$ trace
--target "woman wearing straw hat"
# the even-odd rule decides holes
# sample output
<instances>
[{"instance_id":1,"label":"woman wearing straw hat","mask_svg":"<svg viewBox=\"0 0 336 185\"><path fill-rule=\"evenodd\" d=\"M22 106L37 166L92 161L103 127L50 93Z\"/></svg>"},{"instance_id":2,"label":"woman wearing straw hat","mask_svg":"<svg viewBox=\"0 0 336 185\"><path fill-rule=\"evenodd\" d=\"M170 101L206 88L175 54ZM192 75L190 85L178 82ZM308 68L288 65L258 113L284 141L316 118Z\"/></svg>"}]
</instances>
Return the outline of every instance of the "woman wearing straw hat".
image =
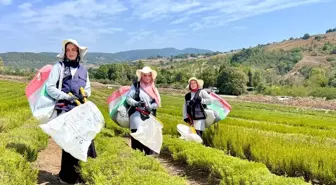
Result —
<instances>
[{"instance_id":1,"label":"woman wearing straw hat","mask_svg":"<svg viewBox=\"0 0 336 185\"><path fill-rule=\"evenodd\" d=\"M87 48L79 45L76 40L69 39L62 41L62 53L56 56L62 60L56 63L53 67L51 71L48 79L46 83L46 88L47 92L50 96L56 100L56 104L55 108L56 116L69 111L78 105L74 101L83 101L84 97L89 97L91 94L91 89L88 72L86 68L80 63L87 52ZM73 156L62 149L62 154L61 169L59 173L59 180L63 183L68 183L72 184L82 181L80 175L76 171L75 167L78 166L79 160L73 157ZM94 158L96 157L95 147L93 141L89 147L88 152L88 156ZM85 94L83 95L80 90L83 87Z\"/></svg>"},{"instance_id":2,"label":"woman wearing straw hat","mask_svg":"<svg viewBox=\"0 0 336 185\"><path fill-rule=\"evenodd\" d=\"M137 78L137 82L133 84L130 91L127 96L126 103L131 106L129 111L130 121L130 128L132 133L136 132L140 124L145 120L149 118L149 114L156 116L156 110L160 105L161 102L159 92L155 86L154 82L157 76L157 72L146 66L136 71ZM144 151L146 155L151 155L152 151L147 147L138 141L131 137L131 146L134 150L138 149L143 152Z\"/></svg>"},{"instance_id":3,"label":"woman wearing straw hat","mask_svg":"<svg viewBox=\"0 0 336 185\"><path fill-rule=\"evenodd\" d=\"M193 77L188 80L188 84L187 88L191 91L185 95L185 101L183 107L183 112L184 120L187 124L188 123L194 127L197 133L201 138L203 133L205 129L205 123L206 115L204 111L204 107L205 109L207 104L208 105L212 103L212 101L210 95L204 90L202 90L204 82L204 81L195 77Z\"/></svg>"}]
</instances>

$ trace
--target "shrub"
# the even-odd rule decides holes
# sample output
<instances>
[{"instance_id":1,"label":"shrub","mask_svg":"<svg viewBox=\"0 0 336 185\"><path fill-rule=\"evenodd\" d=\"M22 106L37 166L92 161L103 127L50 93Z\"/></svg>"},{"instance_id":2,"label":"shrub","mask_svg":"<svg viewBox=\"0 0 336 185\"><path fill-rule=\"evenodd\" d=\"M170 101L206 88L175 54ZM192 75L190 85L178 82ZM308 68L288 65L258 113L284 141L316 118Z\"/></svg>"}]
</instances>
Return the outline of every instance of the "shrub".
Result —
<instances>
[{"instance_id":1,"label":"shrub","mask_svg":"<svg viewBox=\"0 0 336 185\"><path fill-rule=\"evenodd\" d=\"M310 35L307 33L303 35L305 36L302 37L302 39L306 40L310 38Z\"/></svg>"},{"instance_id":2,"label":"shrub","mask_svg":"<svg viewBox=\"0 0 336 185\"><path fill-rule=\"evenodd\" d=\"M210 174L208 178L209 184L217 184L218 180L220 184L230 185L241 184L280 184L308 184L303 181L302 178L292 178L280 177L270 173L264 164L260 163L251 162L228 156L222 151L213 148L209 148L197 143L189 142L169 136L164 136L163 152L167 153L172 155L175 160L187 163L190 168L196 169L208 172Z\"/></svg>"},{"instance_id":3,"label":"shrub","mask_svg":"<svg viewBox=\"0 0 336 185\"><path fill-rule=\"evenodd\" d=\"M153 184L162 185L181 185L186 183L183 178L175 176L170 176L162 167L158 161L153 158L145 156L141 153L132 149L126 144L125 140L119 137L105 137L99 136L95 139L96 143L96 148L99 156L95 159L89 158L88 162L84 163L80 162L81 168L81 173L85 181L89 184L119 184L142 185L149 185Z\"/></svg>"},{"instance_id":4,"label":"shrub","mask_svg":"<svg viewBox=\"0 0 336 185\"><path fill-rule=\"evenodd\" d=\"M16 185L20 184L31 185L36 185L37 183L37 178L38 170L34 169L33 168L29 162L25 161L25 159L17 153L6 149L2 147L0 147L0 154L1 152L0 159L0 184L7 185Z\"/></svg>"}]
</instances>

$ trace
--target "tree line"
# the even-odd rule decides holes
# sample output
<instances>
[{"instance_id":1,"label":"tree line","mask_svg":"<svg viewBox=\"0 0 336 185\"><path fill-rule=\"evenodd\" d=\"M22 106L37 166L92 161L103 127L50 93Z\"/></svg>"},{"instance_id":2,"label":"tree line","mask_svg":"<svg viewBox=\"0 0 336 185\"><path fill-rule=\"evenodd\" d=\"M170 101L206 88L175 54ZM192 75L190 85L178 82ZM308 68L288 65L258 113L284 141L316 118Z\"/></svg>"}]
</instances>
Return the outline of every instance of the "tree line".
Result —
<instances>
[{"instance_id":1,"label":"tree line","mask_svg":"<svg viewBox=\"0 0 336 185\"><path fill-rule=\"evenodd\" d=\"M195 76L204 80L204 87L218 87L220 93L234 95L240 95L246 93L251 90L261 93L265 93L272 94L273 87L316 87L329 88L336 87L336 67L326 69L319 67L302 67L297 73L287 78L284 78L302 58L303 54L301 48L296 48L289 51L277 50L279 51L266 51L263 46L253 48L243 49L237 53L219 56L214 56L207 59L188 60L173 62L164 65L150 66L159 72L155 83L160 87L185 88L188 80L191 76ZM123 63L102 65L98 68L89 70L92 78L104 83L115 83L125 85L129 84L136 78L135 73L136 69L142 68L144 64L141 60L133 63Z\"/></svg>"}]
</instances>

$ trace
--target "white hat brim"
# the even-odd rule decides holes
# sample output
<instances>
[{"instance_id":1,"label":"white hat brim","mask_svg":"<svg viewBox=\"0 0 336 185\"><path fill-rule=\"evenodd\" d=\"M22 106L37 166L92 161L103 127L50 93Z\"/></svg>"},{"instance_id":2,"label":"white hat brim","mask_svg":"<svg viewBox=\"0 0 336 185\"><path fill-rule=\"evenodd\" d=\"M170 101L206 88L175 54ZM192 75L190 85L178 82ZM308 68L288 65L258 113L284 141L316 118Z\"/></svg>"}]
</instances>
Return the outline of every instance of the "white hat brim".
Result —
<instances>
[{"instance_id":1,"label":"white hat brim","mask_svg":"<svg viewBox=\"0 0 336 185\"><path fill-rule=\"evenodd\" d=\"M136 70L136 74L138 78L138 81L142 80L141 79L141 73L147 74L149 73L153 74L152 75L153 82L155 80L157 76L157 72L156 71L151 69L148 67L143 67L145 68Z\"/></svg>"},{"instance_id":2,"label":"white hat brim","mask_svg":"<svg viewBox=\"0 0 336 185\"><path fill-rule=\"evenodd\" d=\"M70 39L65 39L67 40L63 40L62 45L62 52L56 56L59 57L57 58L64 59L66 48L65 49L66 44L70 42L71 43L75 45L79 48L79 53L81 61L83 61L83 59L86 54L88 50L88 48L84 46L80 46L76 40Z\"/></svg>"},{"instance_id":3,"label":"white hat brim","mask_svg":"<svg viewBox=\"0 0 336 185\"><path fill-rule=\"evenodd\" d=\"M190 82L190 81L194 80L198 82L197 83L199 87L199 89L202 89L204 84L204 81L200 79L195 78L197 77L193 77L189 79L188 82L188 86L187 84L186 88L189 88Z\"/></svg>"}]
</instances>

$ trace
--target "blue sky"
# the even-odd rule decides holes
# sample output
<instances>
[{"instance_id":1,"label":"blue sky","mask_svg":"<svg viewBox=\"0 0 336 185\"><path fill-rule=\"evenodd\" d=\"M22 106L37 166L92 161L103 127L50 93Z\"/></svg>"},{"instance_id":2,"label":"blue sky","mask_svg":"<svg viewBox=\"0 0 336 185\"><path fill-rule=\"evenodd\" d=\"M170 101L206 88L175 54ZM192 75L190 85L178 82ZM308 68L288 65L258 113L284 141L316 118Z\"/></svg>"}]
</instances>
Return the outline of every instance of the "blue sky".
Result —
<instances>
[{"instance_id":1,"label":"blue sky","mask_svg":"<svg viewBox=\"0 0 336 185\"><path fill-rule=\"evenodd\" d=\"M226 51L276 41L281 41L290 37L300 37L307 33L313 34L324 33L327 29L336 27L336 18L335 14L336 0L330 0L66 0L34 0L30 1L16 0L0 0L0 52L16 51L39 52L60 52L62 39L71 38L76 39L80 44L88 47L90 52L115 52L136 49L142 49L172 47L180 49L190 47L208 49L215 51Z\"/></svg>"}]
</instances>

